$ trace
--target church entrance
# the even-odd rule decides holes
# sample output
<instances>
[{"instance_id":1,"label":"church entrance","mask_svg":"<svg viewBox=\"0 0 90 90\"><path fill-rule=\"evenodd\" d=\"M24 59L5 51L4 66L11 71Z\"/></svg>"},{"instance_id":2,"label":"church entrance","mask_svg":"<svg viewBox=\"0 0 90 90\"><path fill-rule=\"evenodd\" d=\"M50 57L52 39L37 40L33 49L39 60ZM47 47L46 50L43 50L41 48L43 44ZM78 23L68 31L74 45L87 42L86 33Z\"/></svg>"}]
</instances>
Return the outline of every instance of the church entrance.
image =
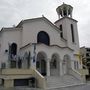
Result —
<instances>
[{"instance_id":1,"label":"church entrance","mask_svg":"<svg viewBox=\"0 0 90 90\"><path fill-rule=\"evenodd\" d=\"M37 55L37 59L36 66L37 70L44 76L46 76L46 54L43 52L39 52Z\"/></svg>"},{"instance_id":2,"label":"church entrance","mask_svg":"<svg viewBox=\"0 0 90 90\"><path fill-rule=\"evenodd\" d=\"M62 62L63 70L63 74L68 74L69 72L70 67L71 69L71 60L69 55L64 55L63 64Z\"/></svg>"},{"instance_id":3,"label":"church entrance","mask_svg":"<svg viewBox=\"0 0 90 90\"><path fill-rule=\"evenodd\" d=\"M60 67L59 56L58 54L53 54L50 62L50 75L53 76L59 76L60 71Z\"/></svg>"}]
</instances>

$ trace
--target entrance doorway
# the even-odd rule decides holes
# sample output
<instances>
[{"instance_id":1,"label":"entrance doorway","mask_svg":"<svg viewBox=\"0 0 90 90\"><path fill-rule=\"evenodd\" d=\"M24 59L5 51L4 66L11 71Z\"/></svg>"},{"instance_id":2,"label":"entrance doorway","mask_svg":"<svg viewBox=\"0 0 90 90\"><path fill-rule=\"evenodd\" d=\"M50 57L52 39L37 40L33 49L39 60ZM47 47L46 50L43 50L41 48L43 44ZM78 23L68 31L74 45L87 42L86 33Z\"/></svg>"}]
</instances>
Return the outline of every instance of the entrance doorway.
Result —
<instances>
[{"instance_id":1,"label":"entrance doorway","mask_svg":"<svg viewBox=\"0 0 90 90\"><path fill-rule=\"evenodd\" d=\"M62 62L63 70L63 74L68 74L69 72L70 67L71 69L71 60L69 55L64 55L63 64Z\"/></svg>"},{"instance_id":2,"label":"entrance doorway","mask_svg":"<svg viewBox=\"0 0 90 90\"><path fill-rule=\"evenodd\" d=\"M54 55L53 53L50 63L50 75L53 76L59 76L60 74L59 75L60 71L60 64L59 59L60 61L59 56L59 55L55 53Z\"/></svg>"},{"instance_id":3,"label":"entrance doorway","mask_svg":"<svg viewBox=\"0 0 90 90\"><path fill-rule=\"evenodd\" d=\"M36 66L37 70L44 76L46 76L46 54L43 52L39 52L37 55L37 59Z\"/></svg>"}]
</instances>

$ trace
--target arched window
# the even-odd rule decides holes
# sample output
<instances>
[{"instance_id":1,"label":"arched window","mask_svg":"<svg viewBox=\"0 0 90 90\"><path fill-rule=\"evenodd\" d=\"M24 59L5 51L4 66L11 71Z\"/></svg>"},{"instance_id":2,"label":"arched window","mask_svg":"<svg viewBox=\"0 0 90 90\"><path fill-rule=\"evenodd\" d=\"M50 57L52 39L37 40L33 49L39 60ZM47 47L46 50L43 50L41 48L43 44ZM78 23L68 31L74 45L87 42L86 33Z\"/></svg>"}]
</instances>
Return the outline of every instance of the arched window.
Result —
<instances>
[{"instance_id":1,"label":"arched window","mask_svg":"<svg viewBox=\"0 0 90 90\"><path fill-rule=\"evenodd\" d=\"M17 53L17 44L16 43L12 43L11 46L11 55L14 55L14 57Z\"/></svg>"},{"instance_id":2,"label":"arched window","mask_svg":"<svg viewBox=\"0 0 90 90\"><path fill-rule=\"evenodd\" d=\"M50 45L50 40L49 36L46 32L42 31L40 31L37 36L37 43L43 43L47 45Z\"/></svg>"}]
</instances>

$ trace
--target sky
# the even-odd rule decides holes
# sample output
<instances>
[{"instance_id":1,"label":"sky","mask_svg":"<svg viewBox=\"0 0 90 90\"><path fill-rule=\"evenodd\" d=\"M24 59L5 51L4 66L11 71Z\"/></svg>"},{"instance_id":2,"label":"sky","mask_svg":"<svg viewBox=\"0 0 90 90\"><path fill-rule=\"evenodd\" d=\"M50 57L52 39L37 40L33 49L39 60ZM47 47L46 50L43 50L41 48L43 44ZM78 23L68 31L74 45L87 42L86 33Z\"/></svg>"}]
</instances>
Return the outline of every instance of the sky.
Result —
<instances>
[{"instance_id":1,"label":"sky","mask_svg":"<svg viewBox=\"0 0 90 90\"><path fill-rule=\"evenodd\" d=\"M43 15L47 18L52 22L54 23L58 18L56 11L56 8L62 4L63 2L65 3L73 6L73 18L77 20L78 22L78 28L79 40L81 48L83 46L90 47L90 24L89 26L90 22L90 0L0 0L0 30L3 27L13 27L11 26L16 25L22 20L33 18L41 17Z\"/></svg>"}]
</instances>

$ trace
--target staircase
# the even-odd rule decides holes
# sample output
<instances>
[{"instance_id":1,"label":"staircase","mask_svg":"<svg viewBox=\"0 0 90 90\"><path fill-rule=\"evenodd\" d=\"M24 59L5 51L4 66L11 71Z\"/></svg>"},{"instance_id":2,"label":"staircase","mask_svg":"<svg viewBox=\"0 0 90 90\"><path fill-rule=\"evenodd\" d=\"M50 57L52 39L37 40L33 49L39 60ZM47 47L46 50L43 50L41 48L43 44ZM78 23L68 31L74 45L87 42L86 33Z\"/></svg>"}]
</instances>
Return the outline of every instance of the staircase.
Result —
<instances>
[{"instance_id":1,"label":"staircase","mask_svg":"<svg viewBox=\"0 0 90 90\"><path fill-rule=\"evenodd\" d=\"M85 84L83 83L79 80L73 76L71 75L65 75L60 77L58 76L59 77L55 76L57 77L53 76L47 77L46 78L47 89L51 89L52 88L53 89L63 87L71 86Z\"/></svg>"},{"instance_id":2,"label":"staircase","mask_svg":"<svg viewBox=\"0 0 90 90\"><path fill-rule=\"evenodd\" d=\"M45 77L46 80L46 89L45 90L64 90L64 88L69 88L70 86L74 86L72 88L76 86L80 86L81 85L82 86L84 83L81 82L80 80L71 75L64 75L64 76L49 76L49 77ZM41 88L30 88L30 87L24 87L23 85L22 87L19 86L20 87L6 88L6 89L2 87L0 88L0 90L44 90L44 89L41 89ZM67 90L67 89L65 89L65 90ZM69 89L68 90L69 90ZM72 90L73 90L73 89ZM76 89L75 90L76 90Z\"/></svg>"}]
</instances>

